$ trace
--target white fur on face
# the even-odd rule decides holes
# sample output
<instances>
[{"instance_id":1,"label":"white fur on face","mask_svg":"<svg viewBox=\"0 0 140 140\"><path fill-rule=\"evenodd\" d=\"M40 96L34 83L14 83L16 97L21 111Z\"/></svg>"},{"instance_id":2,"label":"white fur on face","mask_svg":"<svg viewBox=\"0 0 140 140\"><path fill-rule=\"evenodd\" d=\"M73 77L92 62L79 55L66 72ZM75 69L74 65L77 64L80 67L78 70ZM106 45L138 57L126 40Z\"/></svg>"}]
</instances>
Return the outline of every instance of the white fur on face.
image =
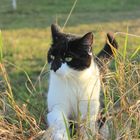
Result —
<instances>
[{"instance_id":1,"label":"white fur on face","mask_svg":"<svg viewBox=\"0 0 140 140\"><path fill-rule=\"evenodd\" d=\"M56 74L61 76L64 77L68 75L69 75L69 74L71 70L71 69L66 63L62 63L61 67L55 72Z\"/></svg>"}]
</instances>

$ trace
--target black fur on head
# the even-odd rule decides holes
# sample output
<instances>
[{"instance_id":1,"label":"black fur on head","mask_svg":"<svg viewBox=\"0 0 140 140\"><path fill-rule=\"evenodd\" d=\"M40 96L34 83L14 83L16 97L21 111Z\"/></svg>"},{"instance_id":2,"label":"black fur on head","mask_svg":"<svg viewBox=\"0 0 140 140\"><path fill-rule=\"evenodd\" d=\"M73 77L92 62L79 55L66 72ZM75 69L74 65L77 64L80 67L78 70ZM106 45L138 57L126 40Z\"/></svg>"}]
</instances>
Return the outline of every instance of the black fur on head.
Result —
<instances>
[{"instance_id":1,"label":"black fur on head","mask_svg":"<svg viewBox=\"0 0 140 140\"><path fill-rule=\"evenodd\" d=\"M60 27L54 24L53 23L51 27L52 39L52 44L50 50L49 48L48 57L48 63L52 64L51 65L51 70L56 71L60 68L63 63L67 63L68 66L73 69L78 70L83 70L89 67L91 63L92 57L92 50L93 36L92 32L90 32L81 37L75 35L62 33Z\"/></svg>"}]
</instances>

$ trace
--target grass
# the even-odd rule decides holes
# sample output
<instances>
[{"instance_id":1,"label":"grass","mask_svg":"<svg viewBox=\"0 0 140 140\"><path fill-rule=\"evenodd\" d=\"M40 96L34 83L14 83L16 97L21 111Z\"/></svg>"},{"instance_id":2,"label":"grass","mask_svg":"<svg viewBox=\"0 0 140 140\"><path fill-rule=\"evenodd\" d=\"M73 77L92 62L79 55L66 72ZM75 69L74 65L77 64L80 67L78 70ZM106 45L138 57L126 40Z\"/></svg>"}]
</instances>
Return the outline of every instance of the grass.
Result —
<instances>
[{"instance_id":1,"label":"grass","mask_svg":"<svg viewBox=\"0 0 140 140\"><path fill-rule=\"evenodd\" d=\"M39 1L35 0L26 1L18 0L18 11L12 11L9 0L0 0L1 3L0 8L0 27L2 31L2 37L0 37L0 118L0 139L33 139L39 135L46 128L44 120L45 112L45 93L47 92L48 84L48 70L46 62L46 55L51 42L50 25L53 22L57 20L62 27L74 1L42 0ZM102 47L105 40L105 34L110 31L116 32L116 38L119 43L119 52L117 56L110 66L110 69L105 76L106 81L104 90L105 94L105 101L106 105L105 107L107 119L110 126L111 139L140 139L140 117L139 113L140 101L139 93L140 81L140 37L140 30L139 7L140 1L136 0L133 1L129 0L117 1L119 0L111 0L107 1L101 0L94 2L91 0L83 1L85 0L78 0L77 4L67 25L64 31L78 34L82 34L90 31L94 31L94 45L93 50L96 54ZM134 34L134 36L117 33L118 32L122 32L130 34Z\"/></svg>"},{"instance_id":2,"label":"grass","mask_svg":"<svg viewBox=\"0 0 140 140\"><path fill-rule=\"evenodd\" d=\"M0 0L1 3L0 8L0 20L1 18L0 27L3 29L7 29L28 28L45 28L49 26L53 22L58 21L60 25L63 25L74 2L74 0L67 0L69 1L59 0L39 0L41 1L35 0L30 0L30 2L21 0L17 0L17 7L18 7L17 11L12 11L11 1L7 0ZM140 1L136 0L130 1L132 0L125 0L121 1L113 0L106 1L102 0L96 1L89 0L85 2L84 0L78 0L77 4L73 12L73 16L71 18L68 23L68 26L73 26L87 23L89 24L102 22L117 21L131 20L139 19L139 9Z\"/></svg>"}]
</instances>

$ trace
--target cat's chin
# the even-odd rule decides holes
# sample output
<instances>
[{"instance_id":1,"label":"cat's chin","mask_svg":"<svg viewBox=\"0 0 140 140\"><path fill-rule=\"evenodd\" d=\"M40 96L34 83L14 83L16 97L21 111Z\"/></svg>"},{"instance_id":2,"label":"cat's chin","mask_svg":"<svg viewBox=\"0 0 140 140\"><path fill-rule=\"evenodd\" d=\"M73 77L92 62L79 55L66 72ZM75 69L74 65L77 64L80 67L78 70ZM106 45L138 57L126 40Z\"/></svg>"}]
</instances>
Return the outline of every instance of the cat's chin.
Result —
<instances>
[{"instance_id":1,"label":"cat's chin","mask_svg":"<svg viewBox=\"0 0 140 140\"><path fill-rule=\"evenodd\" d=\"M55 72L53 70L53 74L55 74L62 77L66 77L70 74L71 70L71 68L65 63L63 63L59 69Z\"/></svg>"}]
</instances>

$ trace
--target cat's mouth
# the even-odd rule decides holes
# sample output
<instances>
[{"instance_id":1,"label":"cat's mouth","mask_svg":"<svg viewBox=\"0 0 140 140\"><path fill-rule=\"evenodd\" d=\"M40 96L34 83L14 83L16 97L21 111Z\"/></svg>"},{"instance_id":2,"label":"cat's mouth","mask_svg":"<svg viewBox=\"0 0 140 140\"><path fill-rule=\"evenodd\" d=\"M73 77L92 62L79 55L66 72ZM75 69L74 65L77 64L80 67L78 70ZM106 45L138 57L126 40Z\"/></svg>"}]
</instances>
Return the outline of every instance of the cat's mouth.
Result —
<instances>
[{"instance_id":1,"label":"cat's mouth","mask_svg":"<svg viewBox=\"0 0 140 140\"><path fill-rule=\"evenodd\" d=\"M50 70L54 72L53 73L57 74L55 75L59 75L63 77L64 77L68 76L71 70L71 68L65 63L60 63L62 64L58 66L54 65L54 67L52 64Z\"/></svg>"}]
</instances>

